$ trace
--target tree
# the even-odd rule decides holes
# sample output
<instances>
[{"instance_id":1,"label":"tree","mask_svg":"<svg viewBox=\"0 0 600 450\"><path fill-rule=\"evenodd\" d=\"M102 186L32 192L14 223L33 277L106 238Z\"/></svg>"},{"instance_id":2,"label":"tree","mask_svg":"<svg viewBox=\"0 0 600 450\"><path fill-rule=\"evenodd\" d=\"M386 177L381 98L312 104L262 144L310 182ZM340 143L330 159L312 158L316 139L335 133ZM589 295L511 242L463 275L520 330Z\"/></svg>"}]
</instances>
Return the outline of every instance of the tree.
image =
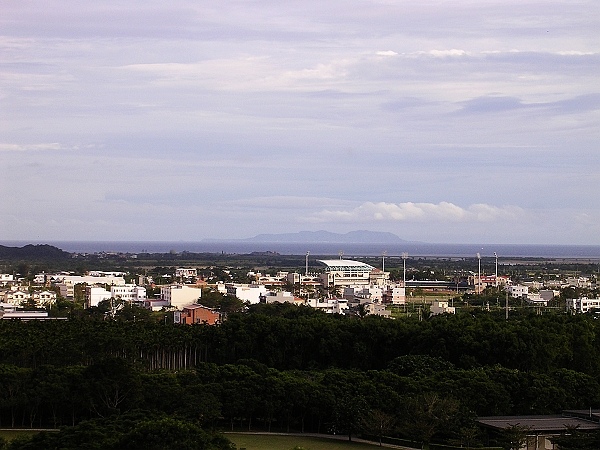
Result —
<instances>
[{"instance_id":1,"label":"tree","mask_svg":"<svg viewBox=\"0 0 600 450\"><path fill-rule=\"evenodd\" d=\"M502 431L501 436L502 434L501 440L503 447L508 450L520 450L527 441L528 437L531 427L518 424L514 424L507 427Z\"/></svg>"}]
</instances>

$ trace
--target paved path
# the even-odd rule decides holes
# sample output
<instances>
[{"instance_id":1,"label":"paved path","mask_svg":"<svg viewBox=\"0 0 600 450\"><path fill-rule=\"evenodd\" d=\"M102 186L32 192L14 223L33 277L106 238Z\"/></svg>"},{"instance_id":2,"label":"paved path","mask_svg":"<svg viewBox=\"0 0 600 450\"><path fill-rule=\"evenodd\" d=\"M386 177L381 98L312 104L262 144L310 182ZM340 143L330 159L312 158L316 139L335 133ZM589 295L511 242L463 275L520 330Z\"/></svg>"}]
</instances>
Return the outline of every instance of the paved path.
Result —
<instances>
[{"instance_id":1,"label":"paved path","mask_svg":"<svg viewBox=\"0 0 600 450\"><path fill-rule=\"evenodd\" d=\"M342 435L322 434L314 433L293 433L271 432L240 432L237 431L233 432L226 432L223 434L238 434L261 435L271 435L290 436L313 437L326 439L330 439L348 441L348 435ZM380 446L378 442L357 438L353 436L352 438L352 442L362 443L384 448L390 448L402 450L420 450L420 448L409 447L383 443Z\"/></svg>"}]
</instances>

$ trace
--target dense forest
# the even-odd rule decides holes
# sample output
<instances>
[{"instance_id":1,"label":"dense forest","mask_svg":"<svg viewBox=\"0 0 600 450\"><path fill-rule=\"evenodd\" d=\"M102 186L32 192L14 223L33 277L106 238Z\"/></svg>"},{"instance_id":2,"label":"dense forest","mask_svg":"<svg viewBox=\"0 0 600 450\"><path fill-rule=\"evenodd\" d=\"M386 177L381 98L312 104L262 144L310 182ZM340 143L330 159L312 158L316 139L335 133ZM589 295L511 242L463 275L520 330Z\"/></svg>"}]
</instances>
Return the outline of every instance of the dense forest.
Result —
<instances>
[{"instance_id":1,"label":"dense forest","mask_svg":"<svg viewBox=\"0 0 600 450\"><path fill-rule=\"evenodd\" d=\"M328 432L396 436L416 442L434 441L474 446L488 444L488 438L480 433L474 422L475 416L556 413L564 409L598 408L600 404L600 324L594 315L514 313L507 322L502 314L478 310L428 318L392 320L376 317L344 317L290 305L254 305L244 312L232 313L221 326L180 326L151 319L106 321L83 318L66 321L28 322L0 321L0 427L40 427L81 426L97 419L145 411L157 420L182 420L173 426L200 426L207 430L228 429Z\"/></svg>"}]
</instances>

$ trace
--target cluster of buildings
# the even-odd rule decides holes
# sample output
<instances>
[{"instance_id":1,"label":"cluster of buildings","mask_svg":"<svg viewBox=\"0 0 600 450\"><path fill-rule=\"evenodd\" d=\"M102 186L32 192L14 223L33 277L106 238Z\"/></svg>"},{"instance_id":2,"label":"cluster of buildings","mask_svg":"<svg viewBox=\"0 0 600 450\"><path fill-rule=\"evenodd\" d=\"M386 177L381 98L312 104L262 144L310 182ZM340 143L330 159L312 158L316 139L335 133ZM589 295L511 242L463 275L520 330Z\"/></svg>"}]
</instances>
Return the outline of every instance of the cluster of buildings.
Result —
<instances>
[{"instance_id":1,"label":"cluster of buildings","mask_svg":"<svg viewBox=\"0 0 600 450\"><path fill-rule=\"evenodd\" d=\"M126 282L125 273L93 271L81 276L66 273L37 275L31 286L24 287L10 274L0 274L0 311L17 313L18 307L45 308L54 304L59 296L68 299L74 299L77 285L80 293L83 285L86 308L97 307L102 301L119 299L118 304L132 304L155 311L167 310L174 311L176 323L218 323L223 319L218 312L202 305L202 288L209 288L224 295L233 296L248 304L265 303L289 303L317 308L331 314L344 314L359 310L361 314L390 315L387 305L405 305L407 300L407 288L438 289L448 289L455 285L458 291L458 282L438 281L411 281L391 282L388 272L360 261L341 259L317 260L322 269L317 273L309 273L307 264L305 273L279 271L274 275L251 272L247 274L251 279L251 283L218 282L210 285L199 279L196 268L177 268L169 278L174 278L176 284L160 285L160 294L148 298L143 276L138 280L138 284ZM503 287L512 298L521 299L531 305L547 306L549 301L558 295L565 282L548 283L530 282L513 285L509 277L479 274L469 277L467 287L478 293L489 287ZM583 298L567 300L566 309L573 312L587 312L593 309L600 309L600 299ZM455 308L446 301L436 300L430 305L431 314L455 313ZM567 285L578 287L591 287L591 280L582 277L565 280Z\"/></svg>"}]
</instances>

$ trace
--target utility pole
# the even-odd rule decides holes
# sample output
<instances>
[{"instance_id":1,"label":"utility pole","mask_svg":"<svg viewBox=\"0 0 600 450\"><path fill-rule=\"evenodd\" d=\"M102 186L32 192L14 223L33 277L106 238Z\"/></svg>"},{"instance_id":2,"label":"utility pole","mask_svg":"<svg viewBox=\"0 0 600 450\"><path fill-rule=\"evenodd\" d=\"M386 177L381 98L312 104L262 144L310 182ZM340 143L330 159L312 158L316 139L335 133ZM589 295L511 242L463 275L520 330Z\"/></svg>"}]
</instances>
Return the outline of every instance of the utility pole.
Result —
<instances>
[{"instance_id":1,"label":"utility pole","mask_svg":"<svg viewBox=\"0 0 600 450\"><path fill-rule=\"evenodd\" d=\"M305 274L305 276L308 276L308 260L310 252L308 250L306 253Z\"/></svg>"},{"instance_id":2,"label":"utility pole","mask_svg":"<svg viewBox=\"0 0 600 450\"><path fill-rule=\"evenodd\" d=\"M505 315L505 319L508 320L509 312L509 300L508 291L506 291L506 302Z\"/></svg>"}]
</instances>

